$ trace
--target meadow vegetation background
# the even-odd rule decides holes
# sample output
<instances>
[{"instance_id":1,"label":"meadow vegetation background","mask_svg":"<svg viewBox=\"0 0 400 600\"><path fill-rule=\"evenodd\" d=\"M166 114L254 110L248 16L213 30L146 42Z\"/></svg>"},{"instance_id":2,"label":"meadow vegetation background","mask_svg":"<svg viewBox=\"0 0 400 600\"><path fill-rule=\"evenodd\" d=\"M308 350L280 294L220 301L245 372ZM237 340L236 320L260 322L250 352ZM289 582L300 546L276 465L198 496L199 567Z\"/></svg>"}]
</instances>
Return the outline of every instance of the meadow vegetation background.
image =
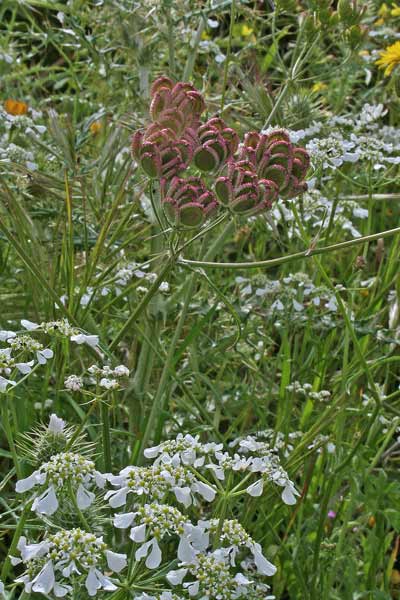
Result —
<instances>
[{"instance_id":1,"label":"meadow vegetation background","mask_svg":"<svg viewBox=\"0 0 400 600\"><path fill-rule=\"evenodd\" d=\"M120 600L234 599L386 600L400 597L400 395L399 382L400 120L400 3L374 1L141 0L1 0L0 9L0 596L10 599L66 597L78 600L94 596ZM243 140L251 130L285 141L279 151L301 146L311 158L306 187L290 199L281 194L256 214L249 203L241 213L231 198L216 213L192 208L204 190L198 182L185 198L193 204L185 214L167 212L166 193L140 155L131 153L131 136L154 120L154 81L190 82L206 101L203 122L217 114ZM213 195L218 177L231 178L218 147L205 180ZM175 113L167 126L181 128ZM200 176L193 163L189 175Z\"/></svg>"}]
</instances>

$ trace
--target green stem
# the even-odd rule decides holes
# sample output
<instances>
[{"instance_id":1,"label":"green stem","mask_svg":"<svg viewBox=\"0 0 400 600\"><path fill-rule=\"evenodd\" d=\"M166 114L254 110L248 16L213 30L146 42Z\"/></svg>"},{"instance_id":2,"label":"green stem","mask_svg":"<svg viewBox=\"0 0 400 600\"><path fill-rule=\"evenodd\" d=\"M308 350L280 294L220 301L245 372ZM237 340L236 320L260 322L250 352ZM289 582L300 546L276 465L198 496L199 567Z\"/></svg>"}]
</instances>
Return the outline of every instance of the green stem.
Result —
<instances>
[{"instance_id":1,"label":"green stem","mask_svg":"<svg viewBox=\"0 0 400 600\"><path fill-rule=\"evenodd\" d=\"M116 348L118 344L137 318L145 309L154 295L157 293L160 285L165 278L167 274L171 271L177 260L176 256L170 256L169 258L160 272L157 278L151 286L146 294L133 312L110 344L109 349L111 352Z\"/></svg>"},{"instance_id":2,"label":"green stem","mask_svg":"<svg viewBox=\"0 0 400 600\"><path fill-rule=\"evenodd\" d=\"M235 0L231 0L230 24L229 33L228 43L227 54L225 62L224 71L223 86L221 98L221 113L224 108L226 91L227 85L228 73L228 69L231 55L232 41L233 33L233 29L235 14Z\"/></svg>"},{"instance_id":3,"label":"green stem","mask_svg":"<svg viewBox=\"0 0 400 600\"><path fill-rule=\"evenodd\" d=\"M186 285L183 307L170 345L156 393L153 399L153 403L140 446L139 453L139 464L143 459L143 451L152 435L154 435L154 426L157 415L163 412L165 405L164 393L169 377L170 371L173 365L175 352L185 321L197 279L197 273L193 273L187 282ZM205 255L205 259L213 257L224 243L226 239L232 232L234 228L234 224L231 220Z\"/></svg>"},{"instance_id":4,"label":"green stem","mask_svg":"<svg viewBox=\"0 0 400 600\"><path fill-rule=\"evenodd\" d=\"M193 293L197 275L193 274L188 281L186 287L183 307L172 339L169 348L155 397L154 398L150 414L147 422L146 427L141 443L139 454L139 462L141 462L144 450L151 436L154 432L154 425L156 417L163 411L163 404L162 399L169 377L169 373L174 361L174 355L186 318L190 303Z\"/></svg>"},{"instance_id":5,"label":"green stem","mask_svg":"<svg viewBox=\"0 0 400 600\"><path fill-rule=\"evenodd\" d=\"M5 431L8 443L14 464L17 476L19 479L22 478L22 471L20 466L15 444L11 425L9 417L9 399L5 399L7 400L3 404L3 427Z\"/></svg>"},{"instance_id":6,"label":"green stem","mask_svg":"<svg viewBox=\"0 0 400 600\"><path fill-rule=\"evenodd\" d=\"M262 261L242 262L234 263L224 262L199 261L180 258L178 262L185 264L207 268L228 269L239 269L270 268L295 260L305 258L309 258L316 255L328 253L379 239L392 236L400 233L400 227L392 229L342 242L319 248L310 248L307 250L281 257Z\"/></svg>"},{"instance_id":7,"label":"green stem","mask_svg":"<svg viewBox=\"0 0 400 600\"><path fill-rule=\"evenodd\" d=\"M104 467L106 472L111 472L112 468L111 451L110 421L109 414L109 407L106 401L104 399L101 403L101 410L102 430L103 452Z\"/></svg>"}]
</instances>

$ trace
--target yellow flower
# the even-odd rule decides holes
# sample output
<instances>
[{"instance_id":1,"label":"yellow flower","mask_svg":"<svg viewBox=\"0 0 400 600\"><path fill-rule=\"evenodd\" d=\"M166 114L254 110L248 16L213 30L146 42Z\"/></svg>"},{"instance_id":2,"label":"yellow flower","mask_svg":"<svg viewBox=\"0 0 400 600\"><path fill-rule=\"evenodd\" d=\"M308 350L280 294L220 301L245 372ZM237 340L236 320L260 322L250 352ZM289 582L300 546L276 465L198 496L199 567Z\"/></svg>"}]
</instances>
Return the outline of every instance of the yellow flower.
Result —
<instances>
[{"instance_id":1,"label":"yellow flower","mask_svg":"<svg viewBox=\"0 0 400 600\"><path fill-rule=\"evenodd\" d=\"M390 12L390 10L386 3L383 3L379 9L378 12L379 17L380 17L383 19L387 18L389 16Z\"/></svg>"},{"instance_id":2,"label":"yellow flower","mask_svg":"<svg viewBox=\"0 0 400 600\"><path fill-rule=\"evenodd\" d=\"M95 122L91 123L90 128L89 126L90 131L93 135L97 135L100 131L102 127L102 125L100 121L93 121Z\"/></svg>"},{"instance_id":3,"label":"yellow flower","mask_svg":"<svg viewBox=\"0 0 400 600\"><path fill-rule=\"evenodd\" d=\"M241 28L241 34L243 37L247 37L253 33L253 29L244 24L243 24Z\"/></svg>"},{"instance_id":4,"label":"yellow flower","mask_svg":"<svg viewBox=\"0 0 400 600\"><path fill-rule=\"evenodd\" d=\"M380 58L375 62L379 67L381 69L385 69L384 74L385 76L389 76L392 72L395 67L400 64L400 42L399 40L385 49L379 52Z\"/></svg>"},{"instance_id":5,"label":"yellow flower","mask_svg":"<svg viewBox=\"0 0 400 600\"><path fill-rule=\"evenodd\" d=\"M400 16L400 7L393 3L392 4L392 8L390 12L390 13L392 17L396 17Z\"/></svg>"},{"instance_id":6,"label":"yellow flower","mask_svg":"<svg viewBox=\"0 0 400 600\"><path fill-rule=\"evenodd\" d=\"M322 82L316 82L312 87L312 92L318 93L323 91L328 88L327 84L326 84Z\"/></svg>"},{"instance_id":7,"label":"yellow flower","mask_svg":"<svg viewBox=\"0 0 400 600\"><path fill-rule=\"evenodd\" d=\"M7 113L12 115L15 116L21 116L26 114L28 110L28 105L24 102L16 100L11 99L7 99L4 104L4 108Z\"/></svg>"}]
</instances>

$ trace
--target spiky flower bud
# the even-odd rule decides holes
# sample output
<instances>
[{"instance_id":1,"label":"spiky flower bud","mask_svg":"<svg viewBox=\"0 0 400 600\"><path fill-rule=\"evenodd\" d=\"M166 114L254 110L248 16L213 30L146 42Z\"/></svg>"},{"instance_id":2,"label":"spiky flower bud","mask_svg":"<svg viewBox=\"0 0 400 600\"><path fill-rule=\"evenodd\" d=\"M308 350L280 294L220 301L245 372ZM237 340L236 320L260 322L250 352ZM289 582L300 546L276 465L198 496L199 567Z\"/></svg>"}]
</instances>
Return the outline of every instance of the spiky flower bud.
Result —
<instances>
[{"instance_id":1,"label":"spiky flower bud","mask_svg":"<svg viewBox=\"0 0 400 600\"><path fill-rule=\"evenodd\" d=\"M200 225L211 215L218 209L218 202L213 192L207 189L204 183L200 178L194 177L185 178L175 177L168 183L164 178L161 182L161 196L164 209L169 219L175 224L190 227L195 227Z\"/></svg>"}]
</instances>

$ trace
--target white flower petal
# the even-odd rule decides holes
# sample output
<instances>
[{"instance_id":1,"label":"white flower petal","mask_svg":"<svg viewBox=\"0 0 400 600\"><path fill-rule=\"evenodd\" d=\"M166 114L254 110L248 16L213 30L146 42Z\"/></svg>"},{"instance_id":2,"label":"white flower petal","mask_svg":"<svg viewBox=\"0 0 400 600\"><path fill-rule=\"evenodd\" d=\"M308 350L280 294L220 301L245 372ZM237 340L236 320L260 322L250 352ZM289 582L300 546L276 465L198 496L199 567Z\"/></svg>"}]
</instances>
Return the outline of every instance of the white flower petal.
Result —
<instances>
[{"instance_id":1,"label":"white flower petal","mask_svg":"<svg viewBox=\"0 0 400 600\"><path fill-rule=\"evenodd\" d=\"M135 553L135 557L137 561L138 561L147 556L148 552L149 549L152 544L152 540L149 540L140 547Z\"/></svg>"},{"instance_id":2,"label":"white flower petal","mask_svg":"<svg viewBox=\"0 0 400 600\"><path fill-rule=\"evenodd\" d=\"M186 537L182 536L179 543L178 548L177 555L180 561L186 563L192 563L196 557L196 553L195 551L189 542Z\"/></svg>"},{"instance_id":3,"label":"white flower petal","mask_svg":"<svg viewBox=\"0 0 400 600\"><path fill-rule=\"evenodd\" d=\"M54 353L51 349L45 349L41 350L37 350L36 354L39 365L40 363L41 365L46 364L47 360L53 357Z\"/></svg>"},{"instance_id":4,"label":"white flower petal","mask_svg":"<svg viewBox=\"0 0 400 600\"><path fill-rule=\"evenodd\" d=\"M96 485L100 488L103 489L106 483L106 477L98 471L97 470L94 472Z\"/></svg>"},{"instance_id":5,"label":"white flower petal","mask_svg":"<svg viewBox=\"0 0 400 600\"><path fill-rule=\"evenodd\" d=\"M92 503L95 498L95 494L94 493L87 490L86 490L82 484L80 484L78 488L76 496L77 504L77 505L79 509L85 509L89 507Z\"/></svg>"},{"instance_id":6,"label":"white flower petal","mask_svg":"<svg viewBox=\"0 0 400 600\"><path fill-rule=\"evenodd\" d=\"M97 592L97 590L101 588L101 583L98 578L96 574L95 569L90 569L90 570L85 581L85 585L88 592L89 596L95 596Z\"/></svg>"},{"instance_id":7,"label":"white flower petal","mask_svg":"<svg viewBox=\"0 0 400 600\"><path fill-rule=\"evenodd\" d=\"M158 567L161 563L162 559L162 556L160 548L156 539L151 540L151 551L148 556L145 563L146 567L150 569L154 569Z\"/></svg>"},{"instance_id":8,"label":"white flower petal","mask_svg":"<svg viewBox=\"0 0 400 600\"><path fill-rule=\"evenodd\" d=\"M190 596L195 596L198 594L199 590L199 583L197 580L196 582L188 584L187 586L184 585L185 588L186 586L188 590Z\"/></svg>"},{"instance_id":9,"label":"white flower petal","mask_svg":"<svg viewBox=\"0 0 400 600\"><path fill-rule=\"evenodd\" d=\"M28 374L30 373L34 364L34 362L32 359L31 361L24 363L16 363L15 366L19 371L22 375Z\"/></svg>"},{"instance_id":10,"label":"white flower petal","mask_svg":"<svg viewBox=\"0 0 400 600\"><path fill-rule=\"evenodd\" d=\"M95 572L98 579L100 583L102 588L106 591L113 591L117 590L117 587L111 580L96 569Z\"/></svg>"},{"instance_id":11,"label":"white flower petal","mask_svg":"<svg viewBox=\"0 0 400 600\"><path fill-rule=\"evenodd\" d=\"M80 345L85 343L90 346L94 347L98 346L99 342L99 336L95 335L86 335L81 333L76 335L71 335L70 340Z\"/></svg>"},{"instance_id":12,"label":"white flower petal","mask_svg":"<svg viewBox=\"0 0 400 600\"><path fill-rule=\"evenodd\" d=\"M0 341L6 341L12 338L14 338L16 337L16 333L12 331L2 330L0 330Z\"/></svg>"},{"instance_id":13,"label":"white flower petal","mask_svg":"<svg viewBox=\"0 0 400 600\"><path fill-rule=\"evenodd\" d=\"M37 479L38 471L35 471L28 477L17 481L16 486L16 492L19 493L23 493L31 489L38 483Z\"/></svg>"},{"instance_id":14,"label":"white flower petal","mask_svg":"<svg viewBox=\"0 0 400 600\"><path fill-rule=\"evenodd\" d=\"M28 320L23 319L19 322L21 322L22 327L29 331L33 331L41 327L40 326L40 325L36 323L32 322Z\"/></svg>"},{"instance_id":15,"label":"white flower petal","mask_svg":"<svg viewBox=\"0 0 400 600\"><path fill-rule=\"evenodd\" d=\"M288 505L292 505L296 504L296 499L295 495L299 495L292 484L290 483L285 486L285 487L281 495L281 497L284 503Z\"/></svg>"},{"instance_id":16,"label":"white flower petal","mask_svg":"<svg viewBox=\"0 0 400 600\"><path fill-rule=\"evenodd\" d=\"M36 544L26 544L26 536L21 536L18 542L17 547L21 554L22 560L25 562L29 561L29 560L43 556L48 552L49 548L49 544L43 541Z\"/></svg>"},{"instance_id":17,"label":"white flower petal","mask_svg":"<svg viewBox=\"0 0 400 600\"><path fill-rule=\"evenodd\" d=\"M216 493L215 489L209 485L204 483L200 481L197 481L192 487L193 491L195 491L199 493L206 501L211 502L215 499Z\"/></svg>"},{"instance_id":18,"label":"white flower petal","mask_svg":"<svg viewBox=\"0 0 400 600\"><path fill-rule=\"evenodd\" d=\"M16 384L16 382L11 380L9 380L1 376L0 377L0 392L6 392L8 386L15 386Z\"/></svg>"},{"instance_id":19,"label":"white flower petal","mask_svg":"<svg viewBox=\"0 0 400 600\"><path fill-rule=\"evenodd\" d=\"M51 432L57 434L62 433L66 425L66 422L55 414L51 414L49 422L47 429Z\"/></svg>"},{"instance_id":20,"label":"white flower petal","mask_svg":"<svg viewBox=\"0 0 400 600\"><path fill-rule=\"evenodd\" d=\"M112 508L117 508L122 506L126 504L126 499L128 491L128 488L122 488L122 489L115 491L109 492L105 495L105 499L109 499L109 503Z\"/></svg>"},{"instance_id":21,"label":"white flower petal","mask_svg":"<svg viewBox=\"0 0 400 600\"><path fill-rule=\"evenodd\" d=\"M185 507L186 507L190 506L192 502L191 491L189 487L185 487L181 488L177 487L175 487L171 490L173 491L178 502L182 503Z\"/></svg>"},{"instance_id":22,"label":"white flower petal","mask_svg":"<svg viewBox=\"0 0 400 600\"><path fill-rule=\"evenodd\" d=\"M144 541L146 537L146 524L142 524L140 525L132 528L130 532L130 539L138 543L144 542Z\"/></svg>"},{"instance_id":23,"label":"white flower petal","mask_svg":"<svg viewBox=\"0 0 400 600\"><path fill-rule=\"evenodd\" d=\"M108 566L111 570L117 573L124 569L127 565L127 555L113 552L109 550L105 551Z\"/></svg>"},{"instance_id":24,"label":"white flower petal","mask_svg":"<svg viewBox=\"0 0 400 600\"><path fill-rule=\"evenodd\" d=\"M54 487L50 486L45 492L35 499L32 505L32 511L35 511L36 513L48 515L50 516L55 513L58 507L58 501L55 492Z\"/></svg>"},{"instance_id":25,"label":"white flower petal","mask_svg":"<svg viewBox=\"0 0 400 600\"><path fill-rule=\"evenodd\" d=\"M65 596L73 590L70 586L62 585L56 582L54 586L54 595L57 597L63 597Z\"/></svg>"},{"instance_id":26,"label":"white flower petal","mask_svg":"<svg viewBox=\"0 0 400 600\"><path fill-rule=\"evenodd\" d=\"M158 445L144 450L144 456L147 458L151 458L149 459L156 458L158 455L160 450L160 446Z\"/></svg>"},{"instance_id":27,"label":"white flower petal","mask_svg":"<svg viewBox=\"0 0 400 600\"><path fill-rule=\"evenodd\" d=\"M129 527L132 523L134 519L135 513L131 512L127 513L121 513L114 516L114 521L113 523L115 528L125 529Z\"/></svg>"},{"instance_id":28,"label":"white flower petal","mask_svg":"<svg viewBox=\"0 0 400 600\"><path fill-rule=\"evenodd\" d=\"M240 585L248 585L252 582L250 580L245 577L242 573L237 573L234 578L235 582L236 582Z\"/></svg>"},{"instance_id":29,"label":"white flower petal","mask_svg":"<svg viewBox=\"0 0 400 600\"><path fill-rule=\"evenodd\" d=\"M48 561L42 569L38 574L32 581L32 591L45 594L49 594L53 588L55 582L55 578L52 561Z\"/></svg>"},{"instance_id":30,"label":"white flower petal","mask_svg":"<svg viewBox=\"0 0 400 600\"><path fill-rule=\"evenodd\" d=\"M171 585L180 585L182 582L188 571L188 569L182 568L184 569L172 570L166 575L166 578Z\"/></svg>"},{"instance_id":31,"label":"white flower petal","mask_svg":"<svg viewBox=\"0 0 400 600\"><path fill-rule=\"evenodd\" d=\"M250 496L257 497L261 496L263 492L263 480L261 479L247 487L246 491Z\"/></svg>"},{"instance_id":32,"label":"white flower petal","mask_svg":"<svg viewBox=\"0 0 400 600\"><path fill-rule=\"evenodd\" d=\"M256 543L252 550L253 555L256 566L259 573L268 576L272 576L277 572L277 568L264 557L262 553L260 544Z\"/></svg>"}]
</instances>

